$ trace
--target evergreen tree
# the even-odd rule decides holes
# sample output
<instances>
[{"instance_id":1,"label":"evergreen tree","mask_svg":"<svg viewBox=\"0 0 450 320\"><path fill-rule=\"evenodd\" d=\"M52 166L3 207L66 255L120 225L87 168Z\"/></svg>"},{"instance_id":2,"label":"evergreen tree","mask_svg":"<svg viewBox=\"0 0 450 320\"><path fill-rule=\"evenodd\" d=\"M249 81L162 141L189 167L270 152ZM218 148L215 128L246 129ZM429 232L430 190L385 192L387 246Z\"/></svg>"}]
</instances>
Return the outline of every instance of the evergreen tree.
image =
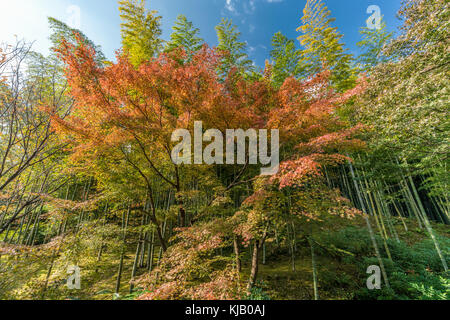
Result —
<instances>
[{"instance_id":1,"label":"evergreen tree","mask_svg":"<svg viewBox=\"0 0 450 320\"><path fill-rule=\"evenodd\" d=\"M189 58L192 57L193 54L201 49L204 41L199 35L200 31L198 28L195 28L192 22L187 20L186 16L182 15L178 15L177 19L173 28L172 28L174 32L171 35L171 40L167 43L166 51L170 51L180 47L184 48Z\"/></svg>"},{"instance_id":2,"label":"evergreen tree","mask_svg":"<svg viewBox=\"0 0 450 320\"><path fill-rule=\"evenodd\" d=\"M138 66L143 62L155 56L161 50L162 44L160 37L162 33L161 26L161 16L157 16L157 11L150 11L145 8L145 0L121 0L119 3L120 16L122 20L121 27L122 44L124 49L129 54L131 62L136 66Z\"/></svg>"},{"instance_id":3,"label":"evergreen tree","mask_svg":"<svg viewBox=\"0 0 450 320\"><path fill-rule=\"evenodd\" d=\"M246 42L239 42L241 34L231 20L222 18L221 23L216 28L219 43L218 48L223 51L225 55L219 68L219 73L223 76L229 73L230 70L234 67L238 68L241 73L251 73L254 69L251 61L246 53L246 49L247 45Z\"/></svg>"},{"instance_id":4,"label":"evergreen tree","mask_svg":"<svg viewBox=\"0 0 450 320\"><path fill-rule=\"evenodd\" d=\"M347 53L343 43L341 41L343 37L336 28L331 26L335 19L330 17L331 13L321 0L308 0L303 12L302 25L296 30L304 33L298 39L304 48L301 62L310 76L319 72L324 64L333 71L331 79L335 88L341 91L348 89L354 86L356 77L351 67L352 61L352 55Z\"/></svg>"}]
</instances>

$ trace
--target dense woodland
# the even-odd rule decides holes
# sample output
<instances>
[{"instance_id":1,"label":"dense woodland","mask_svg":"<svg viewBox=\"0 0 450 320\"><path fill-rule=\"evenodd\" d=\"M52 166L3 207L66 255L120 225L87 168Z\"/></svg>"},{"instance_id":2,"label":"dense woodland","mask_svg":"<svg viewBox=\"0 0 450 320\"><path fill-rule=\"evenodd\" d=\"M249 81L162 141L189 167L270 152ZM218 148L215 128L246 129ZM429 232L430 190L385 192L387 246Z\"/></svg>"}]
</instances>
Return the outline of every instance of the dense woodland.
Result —
<instances>
[{"instance_id":1,"label":"dense woodland","mask_svg":"<svg viewBox=\"0 0 450 320\"><path fill-rule=\"evenodd\" d=\"M33 51L33 44L22 41L1 45L0 63L0 299L92 299L96 300L237 299L443 299L449 299L450 222L449 209L449 32L450 10L447 0L406 0L398 14L403 26L396 33L389 33L383 20L379 29L361 28L360 56L350 55L324 1L308 0L303 13L299 13L298 39L289 39L280 32L273 35L271 52L264 68L257 67L248 57L246 43L231 20L224 19L216 26L218 45L210 48L200 37L200 32L183 14L178 17L169 41L163 41L159 12L147 10L144 1L119 0L122 44L113 62L106 59L100 48L82 33L53 18L49 18L53 47L49 57ZM260 175L261 164L225 165L175 165L171 159L172 133L178 128L193 130L194 121L202 121L205 129L280 129L280 171L272 176ZM368 266L380 266L383 284L380 290L369 290L366 285ZM81 290L70 290L66 285L68 266L80 266Z\"/></svg>"}]
</instances>

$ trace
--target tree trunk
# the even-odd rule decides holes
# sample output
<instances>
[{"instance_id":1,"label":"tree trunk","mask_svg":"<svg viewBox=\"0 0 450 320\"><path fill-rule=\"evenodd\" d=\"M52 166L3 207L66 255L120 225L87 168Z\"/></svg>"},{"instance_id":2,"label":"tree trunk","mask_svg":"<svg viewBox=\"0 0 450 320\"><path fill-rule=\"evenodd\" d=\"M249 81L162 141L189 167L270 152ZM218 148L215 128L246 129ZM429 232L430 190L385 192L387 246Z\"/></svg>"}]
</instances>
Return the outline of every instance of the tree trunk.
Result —
<instances>
[{"instance_id":1,"label":"tree trunk","mask_svg":"<svg viewBox=\"0 0 450 320\"><path fill-rule=\"evenodd\" d=\"M119 294L120 291L121 275L122 277L124 259L126 243L126 236L129 218L131 211L131 204L130 204L127 211L126 215L124 214L122 219L123 233L123 248L122 248L117 277L116 282L115 294Z\"/></svg>"},{"instance_id":2,"label":"tree trunk","mask_svg":"<svg viewBox=\"0 0 450 320\"><path fill-rule=\"evenodd\" d=\"M154 246L155 237L155 233L156 232L152 231L151 242L148 249L147 262L147 268L149 272L151 272L153 268Z\"/></svg>"},{"instance_id":3,"label":"tree trunk","mask_svg":"<svg viewBox=\"0 0 450 320\"><path fill-rule=\"evenodd\" d=\"M350 161L349 163L351 175L355 186L356 193L361 204L364 216L372 243L374 247L375 251L384 280L387 287L390 288L389 280L388 279L384 264L381 257L375 237L369 218L367 214L367 211L365 207L358 184L356 180L355 172L354 172L352 163Z\"/></svg>"},{"instance_id":4,"label":"tree trunk","mask_svg":"<svg viewBox=\"0 0 450 320\"><path fill-rule=\"evenodd\" d=\"M419 208L426 228L434 244L439 257L440 258L445 271L447 272L448 271L448 267L445 259L441 251L440 247L436 238L433 230L421 201L420 197L411 176L408 176L410 184L412 188Z\"/></svg>"},{"instance_id":5,"label":"tree trunk","mask_svg":"<svg viewBox=\"0 0 450 320\"><path fill-rule=\"evenodd\" d=\"M309 239L308 239L310 244L311 252L311 257L313 274L313 278L314 294L314 298L315 300L319 300L318 290L317 279L317 275L315 258L314 243Z\"/></svg>"},{"instance_id":6,"label":"tree trunk","mask_svg":"<svg viewBox=\"0 0 450 320\"><path fill-rule=\"evenodd\" d=\"M238 273L240 273L242 268L241 264L240 253L239 245L238 240L236 234L233 239L234 248L235 258L236 269Z\"/></svg>"},{"instance_id":7,"label":"tree trunk","mask_svg":"<svg viewBox=\"0 0 450 320\"><path fill-rule=\"evenodd\" d=\"M259 265L259 254L260 250L259 241L255 240L254 246L253 248L252 259L251 272L249 280L247 287L247 291L251 291L254 286L255 285L258 273Z\"/></svg>"},{"instance_id":8,"label":"tree trunk","mask_svg":"<svg viewBox=\"0 0 450 320\"><path fill-rule=\"evenodd\" d=\"M258 240L255 240L252 255L252 261L251 272L249 280L247 287L249 293L256 283L258 273L259 269L259 258L260 252L265 242L267 235L267 227L262 238Z\"/></svg>"}]
</instances>

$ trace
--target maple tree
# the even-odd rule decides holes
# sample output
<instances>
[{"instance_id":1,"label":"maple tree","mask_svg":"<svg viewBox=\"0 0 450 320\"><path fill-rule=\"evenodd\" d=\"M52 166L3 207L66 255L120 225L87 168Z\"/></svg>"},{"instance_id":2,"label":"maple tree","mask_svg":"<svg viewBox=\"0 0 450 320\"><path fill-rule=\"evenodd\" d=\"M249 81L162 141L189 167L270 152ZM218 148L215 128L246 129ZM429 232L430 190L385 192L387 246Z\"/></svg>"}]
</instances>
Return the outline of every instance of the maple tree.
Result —
<instances>
[{"instance_id":1,"label":"maple tree","mask_svg":"<svg viewBox=\"0 0 450 320\"><path fill-rule=\"evenodd\" d=\"M101 46L98 46L81 31L77 29L71 27L62 21L49 16L48 20L49 26L52 32L50 39L52 44L54 48L58 47L61 43L61 39L65 39L73 44L77 44L77 40L81 40L85 44L94 48L96 53L95 55L95 59L98 64L103 64L106 60L106 58L102 51Z\"/></svg>"},{"instance_id":2,"label":"maple tree","mask_svg":"<svg viewBox=\"0 0 450 320\"><path fill-rule=\"evenodd\" d=\"M251 275L248 288L252 288L256 280L259 253L269 234L272 221L283 221L283 211L285 215L285 221L290 219L290 215L305 217L309 220L317 220L325 213L338 215L344 218L352 218L360 212L351 208L348 201L343 198L338 190L330 190L323 180L325 167L336 166L350 160L345 154L364 148L364 142L356 137L365 127L358 125L353 127L338 116L336 111L342 103L358 92L358 89L340 96L329 84L330 71L326 71L306 80L297 80L292 77L288 78L277 92L266 123L269 128L280 128L281 160L279 172L273 176L262 180L255 187L255 193L243 203L249 207L250 211L237 213L239 235L246 240L255 240ZM289 190L289 195L283 194Z\"/></svg>"},{"instance_id":3,"label":"maple tree","mask_svg":"<svg viewBox=\"0 0 450 320\"><path fill-rule=\"evenodd\" d=\"M181 179L181 168L171 162L170 154L174 144L171 140L172 132L179 128L193 129L193 119L203 119L206 125L224 130L230 126L249 127L258 120L252 116L251 109L238 93L232 93L232 90L251 90L243 87L243 81L227 81L220 84L216 71L221 57L214 51L205 46L188 63L180 64L186 53L181 50L162 54L158 57L142 63L138 68L134 68L126 53L117 53L117 62L104 67L95 63L95 49L86 45L81 41L75 45L64 40L57 51L66 65L66 75L76 102L72 113L65 121L54 114L54 123L61 134L72 146L72 158L87 167L94 168L96 163L103 163L103 169L114 168L122 170L114 165L121 162L127 164L140 178L141 186L152 202L152 179L156 177L179 193L183 191L183 183ZM180 226L186 225L185 211L180 200ZM152 218L154 223L160 225L153 211ZM93 174L97 176L102 174L94 170ZM223 94L227 89L231 95Z\"/></svg>"}]
</instances>

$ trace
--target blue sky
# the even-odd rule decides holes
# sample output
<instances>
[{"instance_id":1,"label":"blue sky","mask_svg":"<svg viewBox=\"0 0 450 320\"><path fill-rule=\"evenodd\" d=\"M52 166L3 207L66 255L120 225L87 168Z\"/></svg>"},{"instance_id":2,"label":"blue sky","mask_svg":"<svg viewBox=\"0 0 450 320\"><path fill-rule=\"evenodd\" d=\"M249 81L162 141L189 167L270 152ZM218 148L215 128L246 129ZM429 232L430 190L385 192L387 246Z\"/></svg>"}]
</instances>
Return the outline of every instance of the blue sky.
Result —
<instances>
[{"instance_id":1,"label":"blue sky","mask_svg":"<svg viewBox=\"0 0 450 320\"><path fill-rule=\"evenodd\" d=\"M271 39L274 33L280 31L294 40L300 35L296 32L306 0L147 0L147 7L158 11L163 17L163 39L169 39L172 26L178 14L185 14L201 31L201 36L212 46L218 44L214 27L220 22L221 17L232 18L242 34L242 40L248 42L248 54L261 67L269 56ZM35 42L35 50L48 54L50 32L48 28L46 17L51 16L66 22L75 21L73 8L79 8L81 30L97 44L101 45L106 56L113 59L115 50L120 47L120 19L116 0L0 0L0 42L10 42L14 40L14 36ZM400 24L396 14L400 7L401 0L324 0L336 19L335 24L343 35L345 43L350 52L358 54L356 43L360 39L358 29L366 25L366 21L370 15L366 11L371 4L379 6L390 30L395 31Z\"/></svg>"}]
</instances>

